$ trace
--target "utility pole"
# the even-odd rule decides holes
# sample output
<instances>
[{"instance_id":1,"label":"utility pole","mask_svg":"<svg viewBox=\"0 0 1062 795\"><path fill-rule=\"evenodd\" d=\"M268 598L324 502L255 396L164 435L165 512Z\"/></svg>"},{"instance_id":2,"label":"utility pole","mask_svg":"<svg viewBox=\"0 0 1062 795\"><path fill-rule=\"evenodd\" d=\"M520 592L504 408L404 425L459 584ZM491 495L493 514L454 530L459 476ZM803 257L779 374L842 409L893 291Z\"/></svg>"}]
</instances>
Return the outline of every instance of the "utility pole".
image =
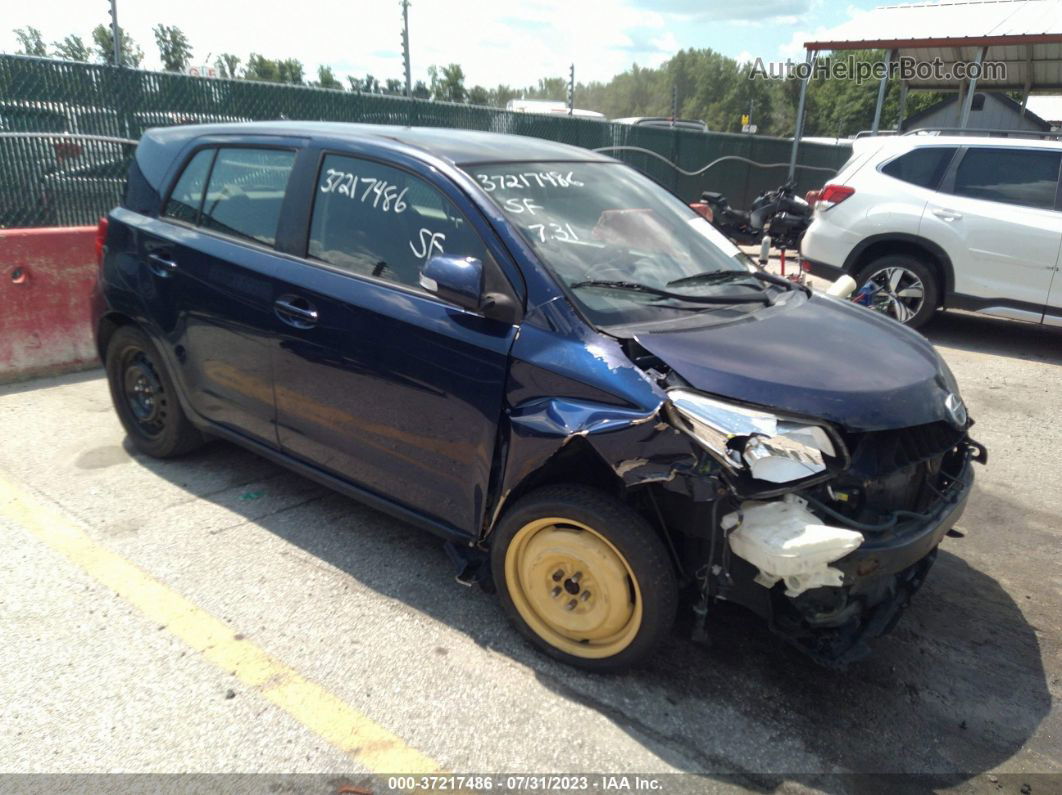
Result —
<instances>
[{"instance_id":1,"label":"utility pole","mask_svg":"<svg viewBox=\"0 0 1062 795\"><path fill-rule=\"evenodd\" d=\"M568 107L568 115L573 117L574 113L575 79L574 63L570 65L568 89L567 93Z\"/></svg>"},{"instance_id":2,"label":"utility pole","mask_svg":"<svg viewBox=\"0 0 1062 795\"><path fill-rule=\"evenodd\" d=\"M671 109L671 118L672 126L674 126L675 119L678 118L678 96L677 85L673 84L672 86Z\"/></svg>"},{"instance_id":3,"label":"utility pole","mask_svg":"<svg viewBox=\"0 0 1062 795\"><path fill-rule=\"evenodd\" d=\"M117 5L117 0L110 0L110 8L113 48L113 62L114 66L121 66L121 36L118 24Z\"/></svg>"},{"instance_id":4,"label":"utility pole","mask_svg":"<svg viewBox=\"0 0 1062 795\"><path fill-rule=\"evenodd\" d=\"M409 29L408 20L409 0L401 0L403 16L402 45L404 65L405 87L405 94L408 99L412 96L411 73L409 43Z\"/></svg>"}]
</instances>

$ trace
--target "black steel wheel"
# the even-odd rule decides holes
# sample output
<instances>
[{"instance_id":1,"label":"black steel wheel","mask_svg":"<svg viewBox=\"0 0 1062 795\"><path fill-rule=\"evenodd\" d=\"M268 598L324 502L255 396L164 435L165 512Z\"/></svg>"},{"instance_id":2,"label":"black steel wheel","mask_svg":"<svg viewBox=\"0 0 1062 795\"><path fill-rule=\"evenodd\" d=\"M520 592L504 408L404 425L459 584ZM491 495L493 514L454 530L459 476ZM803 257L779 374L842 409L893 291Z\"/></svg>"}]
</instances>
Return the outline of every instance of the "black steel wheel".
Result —
<instances>
[{"instance_id":1,"label":"black steel wheel","mask_svg":"<svg viewBox=\"0 0 1062 795\"><path fill-rule=\"evenodd\" d=\"M180 406L174 385L154 344L139 328L124 326L116 331L108 344L105 363L112 399L121 422L133 443L139 450L154 457L166 458L183 454L201 445L204 440L203 436L190 422Z\"/></svg>"}]
</instances>

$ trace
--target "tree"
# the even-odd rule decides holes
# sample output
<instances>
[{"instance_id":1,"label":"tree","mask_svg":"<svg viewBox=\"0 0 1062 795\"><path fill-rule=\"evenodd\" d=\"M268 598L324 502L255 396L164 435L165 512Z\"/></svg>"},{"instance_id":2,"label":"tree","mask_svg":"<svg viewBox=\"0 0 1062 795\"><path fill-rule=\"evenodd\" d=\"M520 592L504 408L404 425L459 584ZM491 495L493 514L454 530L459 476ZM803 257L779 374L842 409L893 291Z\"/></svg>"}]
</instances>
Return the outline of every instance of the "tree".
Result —
<instances>
[{"instance_id":1,"label":"tree","mask_svg":"<svg viewBox=\"0 0 1062 795\"><path fill-rule=\"evenodd\" d=\"M242 60L237 56L230 53L222 53L215 59L215 67L220 77L232 79L239 77L239 67Z\"/></svg>"},{"instance_id":2,"label":"tree","mask_svg":"<svg viewBox=\"0 0 1062 795\"><path fill-rule=\"evenodd\" d=\"M19 42L20 49L19 54L42 57L47 55L45 44L40 31L36 27L28 26L25 28L20 28L13 31Z\"/></svg>"},{"instance_id":3,"label":"tree","mask_svg":"<svg viewBox=\"0 0 1062 795\"><path fill-rule=\"evenodd\" d=\"M88 62L91 56L90 50L81 37L74 34L66 36L61 42L53 42L53 56L61 59L73 61Z\"/></svg>"},{"instance_id":4,"label":"tree","mask_svg":"<svg viewBox=\"0 0 1062 795\"><path fill-rule=\"evenodd\" d=\"M418 80L413 84L411 92L413 97L419 99L430 99L432 94L431 90L427 84L422 80Z\"/></svg>"},{"instance_id":5,"label":"tree","mask_svg":"<svg viewBox=\"0 0 1062 795\"><path fill-rule=\"evenodd\" d=\"M468 100L469 104L478 105L486 105L490 104L490 92L482 86L477 85L468 90Z\"/></svg>"},{"instance_id":6,"label":"tree","mask_svg":"<svg viewBox=\"0 0 1062 795\"><path fill-rule=\"evenodd\" d=\"M391 78L386 80L385 92L394 95L404 95L405 91L404 82L398 79Z\"/></svg>"},{"instance_id":7,"label":"tree","mask_svg":"<svg viewBox=\"0 0 1062 795\"><path fill-rule=\"evenodd\" d=\"M464 84L465 75L461 66L455 63L451 63L440 70L434 65L430 66L428 70L431 94L432 99L459 102L465 101L467 94Z\"/></svg>"},{"instance_id":8,"label":"tree","mask_svg":"<svg viewBox=\"0 0 1062 795\"><path fill-rule=\"evenodd\" d=\"M372 74L367 74L361 84L363 91L367 93L379 93L380 88L378 80Z\"/></svg>"},{"instance_id":9,"label":"tree","mask_svg":"<svg viewBox=\"0 0 1062 795\"><path fill-rule=\"evenodd\" d=\"M322 88L329 89L335 89L342 90L342 84L339 80L335 78L333 71L329 66L323 65L318 66L318 78L316 85Z\"/></svg>"},{"instance_id":10,"label":"tree","mask_svg":"<svg viewBox=\"0 0 1062 795\"><path fill-rule=\"evenodd\" d=\"M280 82L288 83L298 85L303 85L303 64L297 59L290 58L277 61L279 78Z\"/></svg>"},{"instance_id":11,"label":"tree","mask_svg":"<svg viewBox=\"0 0 1062 795\"><path fill-rule=\"evenodd\" d=\"M110 26L100 24L92 32L92 37L96 50L96 57L99 63L113 64L113 38ZM121 44L120 61L120 66L138 68L143 58L143 52L133 39L119 26L118 30Z\"/></svg>"},{"instance_id":12,"label":"tree","mask_svg":"<svg viewBox=\"0 0 1062 795\"><path fill-rule=\"evenodd\" d=\"M252 52L248 57L246 67L244 71L244 77L249 80L272 82L280 82L279 70L277 62L273 60Z\"/></svg>"},{"instance_id":13,"label":"tree","mask_svg":"<svg viewBox=\"0 0 1062 795\"><path fill-rule=\"evenodd\" d=\"M193 52L186 36L178 27L159 24L152 28L164 70L175 72L185 72L191 60Z\"/></svg>"},{"instance_id":14,"label":"tree","mask_svg":"<svg viewBox=\"0 0 1062 795\"><path fill-rule=\"evenodd\" d=\"M490 90L489 103L497 107L505 108L510 100L520 96L520 92L507 85L501 84Z\"/></svg>"},{"instance_id":15,"label":"tree","mask_svg":"<svg viewBox=\"0 0 1062 795\"><path fill-rule=\"evenodd\" d=\"M248 57L247 64L243 74L245 79L267 82L276 82L304 85L303 64L297 59L284 59L274 60L252 52Z\"/></svg>"},{"instance_id":16,"label":"tree","mask_svg":"<svg viewBox=\"0 0 1062 795\"><path fill-rule=\"evenodd\" d=\"M568 81L561 77L554 77L550 78L540 78L536 88L529 88L524 92L526 97L532 99L555 100L561 101L566 99Z\"/></svg>"}]
</instances>

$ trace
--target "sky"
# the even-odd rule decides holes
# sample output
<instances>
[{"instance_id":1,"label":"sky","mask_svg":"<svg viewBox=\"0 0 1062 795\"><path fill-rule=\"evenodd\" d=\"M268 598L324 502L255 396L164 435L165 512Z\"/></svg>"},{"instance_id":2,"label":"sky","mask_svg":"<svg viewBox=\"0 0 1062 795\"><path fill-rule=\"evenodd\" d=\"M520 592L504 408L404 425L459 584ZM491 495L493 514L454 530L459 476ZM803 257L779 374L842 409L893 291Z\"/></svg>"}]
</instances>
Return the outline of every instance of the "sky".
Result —
<instances>
[{"instance_id":1,"label":"sky","mask_svg":"<svg viewBox=\"0 0 1062 795\"><path fill-rule=\"evenodd\" d=\"M861 11L884 3L871 0L830 1L820 0L533 0L410 0L410 36L413 79L427 79L428 65L458 62L466 73L466 86L507 84L517 88L535 84L540 77L565 75L574 61L577 81L606 80L632 66L657 66L682 48L710 48L740 60L803 59L803 43L811 34L836 26ZM120 23L145 52L144 68L160 68L152 28L157 23L180 26L193 45L196 64L211 61L221 52L233 52L245 60L251 51L273 58L295 57L303 62L308 80L314 77L319 64L331 66L337 76L373 74L379 80L402 77L400 0L295 0L276 4L263 0L118 0ZM39 28L49 43L75 32L88 41L95 25L109 22L108 0L49 0L30 4L0 0L4 29L0 31L0 51L17 51L13 29L29 25Z\"/></svg>"}]
</instances>

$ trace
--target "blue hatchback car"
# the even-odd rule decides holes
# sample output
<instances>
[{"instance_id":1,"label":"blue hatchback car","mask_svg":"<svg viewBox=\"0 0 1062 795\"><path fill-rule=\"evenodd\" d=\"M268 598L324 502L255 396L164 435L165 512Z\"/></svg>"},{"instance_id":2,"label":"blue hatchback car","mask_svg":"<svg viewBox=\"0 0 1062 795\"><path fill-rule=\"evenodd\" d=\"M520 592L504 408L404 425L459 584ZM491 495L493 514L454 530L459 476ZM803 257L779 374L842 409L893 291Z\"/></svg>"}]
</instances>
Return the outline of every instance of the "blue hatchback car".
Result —
<instances>
[{"instance_id":1,"label":"blue hatchback car","mask_svg":"<svg viewBox=\"0 0 1062 795\"><path fill-rule=\"evenodd\" d=\"M541 649L569 663L603 671L642 661L669 632L681 604L692 610L698 634L719 599L744 605L767 620L772 630L824 663L843 663L866 653L866 640L889 630L925 578L942 537L964 508L983 449L968 437L969 420L951 372L924 338L879 314L807 290L762 271L684 203L626 164L582 149L530 138L475 132L330 123L278 122L177 127L147 131L139 144L122 202L100 225L101 270L95 302L98 342L118 416L139 451L162 458L187 453L212 437L227 439L442 537L463 581L495 588L510 619Z\"/></svg>"}]
</instances>

